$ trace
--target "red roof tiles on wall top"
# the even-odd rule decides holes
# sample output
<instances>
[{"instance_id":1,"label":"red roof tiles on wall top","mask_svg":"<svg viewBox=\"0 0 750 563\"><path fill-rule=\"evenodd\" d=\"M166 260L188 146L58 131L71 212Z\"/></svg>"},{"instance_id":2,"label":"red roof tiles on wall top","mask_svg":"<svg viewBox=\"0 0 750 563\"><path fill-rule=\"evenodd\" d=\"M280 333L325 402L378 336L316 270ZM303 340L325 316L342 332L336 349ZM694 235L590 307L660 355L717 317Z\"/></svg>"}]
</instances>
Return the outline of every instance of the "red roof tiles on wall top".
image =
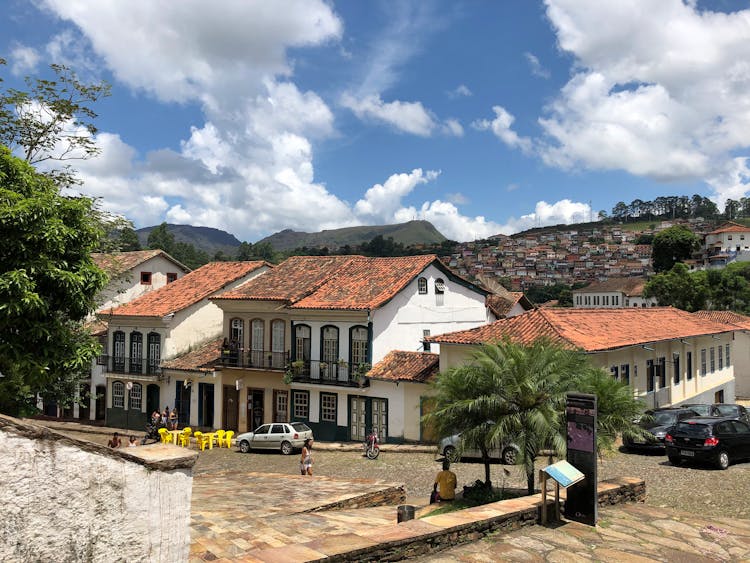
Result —
<instances>
[{"instance_id":1,"label":"red roof tiles on wall top","mask_svg":"<svg viewBox=\"0 0 750 563\"><path fill-rule=\"evenodd\" d=\"M183 309L209 296L228 284L237 280L262 267L270 265L263 261L249 261L245 262L215 262L207 264L171 283L111 310L103 310L98 313L126 316L162 317L166 315Z\"/></svg>"},{"instance_id":2,"label":"red roof tiles on wall top","mask_svg":"<svg viewBox=\"0 0 750 563\"><path fill-rule=\"evenodd\" d=\"M716 234L736 232L746 233L750 232L750 227L745 226L737 223L731 222L727 222L708 234Z\"/></svg>"},{"instance_id":3,"label":"red roof tiles on wall top","mask_svg":"<svg viewBox=\"0 0 750 563\"><path fill-rule=\"evenodd\" d=\"M374 308L383 305L430 264L438 261L435 255L375 258L353 255L348 256L313 257L309 256L291 257L270 271L229 292L215 296L216 299L278 300L289 304L292 308L337 309L357 310Z\"/></svg>"},{"instance_id":4,"label":"red roof tiles on wall top","mask_svg":"<svg viewBox=\"0 0 750 563\"><path fill-rule=\"evenodd\" d=\"M599 351L660 341L723 333L731 331L727 326L697 317L687 312L669 307L658 308L590 309L537 309L512 318L499 320L492 324L465 331L444 334L426 339L431 342L442 343L473 344L496 342L506 337L524 343L529 343L539 337L546 336L556 341L591 352Z\"/></svg>"},{"instance_id":5,"label":"red roof tiles on wall top","mask_svg":"<svg viewBox=\"0 0 750 563\"><path fill-rule=\"evenodd\" d=\"M162 363L162 368L184 371L209 372L213 371L214 365L220 359L223 337L207 342L196 349Z\"/></svg>"},{"instance_id":6,"label":"red roof tiles on wall top","mask_svg":"<svg viewBox=\"0 0 750 563\"><path fill-rule=\"evenodd\" d=\"M750 317L731 311L697 311L692 314L696 317L714 322L725 324L744 329L750 330Z\"/></svg>"},{"instance_id":7,"label":"red roof tiles on wall top","mask_svg":"<svg viewBox=\"0 0 750 563\"><path fill-rule=\"evenodd\" d=\"M439 354L423 352L390 351L381 361L376 364L368 374L370 378L383 380L400 381L409 381L421 383L426 382L439 372Z\"/></svg>"}]
</instances>

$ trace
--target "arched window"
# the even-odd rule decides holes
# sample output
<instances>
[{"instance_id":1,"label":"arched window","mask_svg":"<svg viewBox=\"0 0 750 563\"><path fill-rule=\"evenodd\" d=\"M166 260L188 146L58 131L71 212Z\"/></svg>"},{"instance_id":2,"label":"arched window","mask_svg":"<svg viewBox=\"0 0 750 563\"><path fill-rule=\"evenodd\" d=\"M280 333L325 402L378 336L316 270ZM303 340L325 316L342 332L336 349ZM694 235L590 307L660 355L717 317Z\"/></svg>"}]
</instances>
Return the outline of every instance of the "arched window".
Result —
<instances>
[{"instance_id":1,"label":"arched window","mask_svg":"<svg viewBox=\"0 0 750 563\"><path fill-rule=\"evenodd\" d=\"M436 278L434 286L435 284L436 305L441 307L444 303L445 284L443 278Z\"/></svg>"},{"instance_id":2,"label":"arched window","mask_svg":"<svg viewBox=\"0 0 750 563\"><path fill-rule=\"evenodd\" d=\"M134 331L130 333L130 365L129 369L130 373L142 373L143 368L142 364L143 352L143 335L139 332Z\"/></svg>"},{"instance_id":3,"label":"arched window","mask_svg":"<svg viewBox=\"0 0 750 563\"><path fill-rule=\"evenodd\" d=\"M353 370L361 364L364 364L368 362L368 331L366 327L360 326L356 326L351 328L351 347L350 362Z\"/></svg>"},{"instance_id":4,"label":"arched window","mask_svg":"<svg viewBox=\"0 0 750 563\"><path fill-rule=\"evenodd\" d=\"M261 319L252 319L251 324L250 363L251 367L263 367L264 345L264 321Z\"/></svg>"},{"instance_id":5,"label":"arched window","mask_svg":"<svg viewBox=\"0 0 750 563\"><path fill-rule=\"evenodd\" d=\"M122 331L115 331L113 334L113 352L112 354L113 358L112 369L116 372L124 372L125 366L125 333Z\"/></svg>"},{"instance_id":6,"label":"arched window","mask_svg":"<svg viewBox=\"0 0 750 563\"><path fill-rule=\"evenodd\" d=\"M309 326L305 325L294 325L295 337L295 360L310 361L311 357L311 330Z\"/></svg>"},{"instance_id":7,"label":"arched window","mask_svg":"<svg viewBox=\"0 0 750 563\"><path fill-rule=\"evenodd\" d=\"M124 395L125 387L123 381L114 381L112 384L112 404L113 408L124 408Z\"/></svg>"},{"instance_id":8,"label":"arched window","mask_svg":"<svg viewBox=\"0 0 750 563\"><path fill-rule=\"evenodd\" d=\"M242 319L237 318L233 318L230 322L230 342L235 344L237 348L244 347L244 324Z\"/></svg>"},{"instance_id":9,"label":"arched window","mask_svg":"<svg viewBox=\"0 0 750 563\"><path fill-rule=\"evenodd\" d=\"M159 373L161 356L160 353L160 335L154 332L150 332L147 337L148 354L147 359L147 373L152 374Z\"/></svg>"},{"instance_id":10,"label":"arched window","mask_svg":"<svg viewBox=\"0 0 750 563\"><path fill-rule=\"evenodd\" d=\"M428 286L426 277L421 277L417 279L418 285L418 293L421 294L427 294L428 290Z\"/></svg>"},{"instance_id":11,"label":"arched window","mask_svg":"<svg viewBox=\"0 0 750 563\"><path fill-rule=\"evenodd\" d=\"M283 320L278 319L271 321L271 339L272 367L275 368L283 368L286 362L285 353L285 345L284 341L285 333L285 324Z\"/></svg>"},{"instance_id":12,"label":"arched window","mask_svg":"<svg viewBox=\"0 0 750 563\"><path fill-rule=\"evenodd\" d=\"M333 326L324 326L321 330L321 335L322 339L321 344L321 361L330 364L338 362L339 358L339 331L337 327Z\"/></svg>"},{"instance_id":13,"label":"arched window","mask_svg":"<svg viewBox=\"0 0 750 563\"><path fill-rule=\"evenodd\" d=\"M141 410L142 406L142 388L141 384L137 383L133 383L132 387L129 393L129 409L136 410Z\"/></svg>"}]
</instances>

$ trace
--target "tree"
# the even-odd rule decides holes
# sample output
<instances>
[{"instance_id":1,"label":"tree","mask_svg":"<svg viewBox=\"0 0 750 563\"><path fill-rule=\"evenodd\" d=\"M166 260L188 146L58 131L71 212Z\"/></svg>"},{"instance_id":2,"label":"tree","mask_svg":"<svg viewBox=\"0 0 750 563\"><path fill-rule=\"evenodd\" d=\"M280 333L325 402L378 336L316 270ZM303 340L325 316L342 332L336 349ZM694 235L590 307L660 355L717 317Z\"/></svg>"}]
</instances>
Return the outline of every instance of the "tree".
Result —
<instances>
[{"instance_id":1,"label":"tree","mask_svg":"<svg viewBox=\"0 0 750 563\"><path fill-rule=\"evenodd\" d=\"M76 159L85 159L98 154L99 150L94 139L97 130L93 123L97 115L90 106L103 97L110 96L110 86L105 82L86 84L80 81L74 71L65 65L52 64L51 68L55 76L55 80L24 78L29 92L10 89L0 95L0 143L19 153L30 165L48 161L65 162ZM53 169L50 173L62 187L77 181L69 167L65 165L60 169ZM5 64L4 60L0 59L0 64Z\"/></svg>"},{"instance_id":2,"label":"tree","mask_svg":"<svg viewBox=\"0 0 750 563\"><path fill-rule=\"evenodd\" d=\"M485 484L490 485L489 462L486 453L491 445L511 440L519 446L519 461L524 466L529 494L534 491L536 457L544 450L552 449L561 457L566 450L564 415L565 394L571 390L595 393L600 404L597 431L601 434L598 444L603 450L612 447L616 435L621 432L628 436L643 436L643 431L632 421L643 408L627 385L615 381L602 370L592 366L583 352L566 348L545 338L540 338L529 344L518 344L507 339L496 344L486 344L478 348L467 363L439 374L435 382L435 410L424 418L433 423L440 434L446 436L460 431L466 446L480 448L485 462Z\"/></svg>"},{"instance_id":3,"label":"tree","mask_svg":"<svg viewBox=\"0 0 750 563\"><path fill-rule=\"evenodd\" d=\"M647 298L655 297L660 306L671 306L692 312L706 308L706 304L709 296L709 286L706 282L707 277L705 272L697 272L692 275L683 263L676 263L670 271L657 274L646 283L643 295Z\"/></svg>"},{"instance_id":4,"label":"tree","mask_svg":"<svg viewBox=\"0 0 750 563\"><path fill-rule=\"evenodd\" d=\"M0 409L15 414L22 412L24 404L31 394L51 389L58 380L86 370L98 349L96 341L81 331L80 322L95 308L95 296L106 284L106 276L93 262L89 253L97 247L102 232L93 212L93 201L87 198L61 196L57 185L48 177L35 171L29 164L12 156L8 147L0 147L0 235L4 243L0 246L0 371L4 376L0 381Z\"/></svg>"},{"instance_id":5,"label":"tree","mask_svg":"<svg viewBox=\"0 0 750 563\"><path fill-rule=\"evenodd\" d=\"M118 246L121 251L136 251L141 250L140 242L136 233L132 227L124 227L120 232L118 238Z\"/></svg>"},{"instance_id":6,"label":"tree","mask_svg":"<svg viewBox=\"0 0 750 563\"><path fill-rule=\"evenodd\" d=\"M662 272L670 270L675 263L691 257L694 251L700 249L700 239L689 229L680 225L675 225L655 234L652 245L652 261L655 272Z\"/></svg>"},{"instance_id":7,"label":"tree","mask_svg":"<svg viewBox=\"0 0 750 563\"><path fill-rule=\"evenodd\" d=\"M166 222L162 222L159 226L153 228L150 232L147 239L147 244L149 249L160 249L174 256L176 244L174 236L169 230Z\"/></svg>"}]
</instances>

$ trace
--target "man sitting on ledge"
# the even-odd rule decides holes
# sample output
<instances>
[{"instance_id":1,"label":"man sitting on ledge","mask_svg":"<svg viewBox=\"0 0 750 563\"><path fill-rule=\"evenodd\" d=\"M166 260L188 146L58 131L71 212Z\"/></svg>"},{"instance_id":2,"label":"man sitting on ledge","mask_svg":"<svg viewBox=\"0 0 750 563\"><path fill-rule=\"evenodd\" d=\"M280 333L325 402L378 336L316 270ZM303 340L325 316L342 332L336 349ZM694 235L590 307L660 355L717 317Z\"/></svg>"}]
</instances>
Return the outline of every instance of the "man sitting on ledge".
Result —
<instances>
[{"instance_id":1,"label":"man sitting on ledge","mask_svg":"<svg viewBox=\"0 0 750 563\"><path fill-rule=\"evenodd\" d=\"M456 474L449 470L450 464L449 459L443 459L443 469L437 475L435 479L433 490L438 492L438 501L451 501L455 499L455 490L457 483Z\"/></svg>"}]
</instances>

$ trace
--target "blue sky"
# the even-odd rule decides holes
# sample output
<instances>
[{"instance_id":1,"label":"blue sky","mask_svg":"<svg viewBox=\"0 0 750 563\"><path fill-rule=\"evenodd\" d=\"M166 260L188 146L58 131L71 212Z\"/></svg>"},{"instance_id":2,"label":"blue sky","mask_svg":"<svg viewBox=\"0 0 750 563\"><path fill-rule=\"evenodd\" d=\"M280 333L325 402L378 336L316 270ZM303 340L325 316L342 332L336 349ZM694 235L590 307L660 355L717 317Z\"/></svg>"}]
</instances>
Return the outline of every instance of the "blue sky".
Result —
<instances>
[{"instance_id":1,"label":"blue sky","mask_svg":"<svg viewBox=\"0 0 750 563\"><path fill-rule=\"evenodd\" d=\"M242 0L159 2L151 0L4 0L7 16L0 21L0 54L8 63L0 72L7 86L19 85L24 75L42 76L51 62L71 65L85 80L108 80L113 95L97 105L100 157L77 164L86 194L101 198L103 207L130 218L138 228L165 221L218 227L251 242L285 228L307 231L426 218L449 238L462 241L543 225L587 220L617 203L672 194L705 194L720 204L746 195L750 176L746 160L750 138L750 15L746 2L653 0L471 0L326 2L321 0Z\"/></svg>"}]
</instances>

